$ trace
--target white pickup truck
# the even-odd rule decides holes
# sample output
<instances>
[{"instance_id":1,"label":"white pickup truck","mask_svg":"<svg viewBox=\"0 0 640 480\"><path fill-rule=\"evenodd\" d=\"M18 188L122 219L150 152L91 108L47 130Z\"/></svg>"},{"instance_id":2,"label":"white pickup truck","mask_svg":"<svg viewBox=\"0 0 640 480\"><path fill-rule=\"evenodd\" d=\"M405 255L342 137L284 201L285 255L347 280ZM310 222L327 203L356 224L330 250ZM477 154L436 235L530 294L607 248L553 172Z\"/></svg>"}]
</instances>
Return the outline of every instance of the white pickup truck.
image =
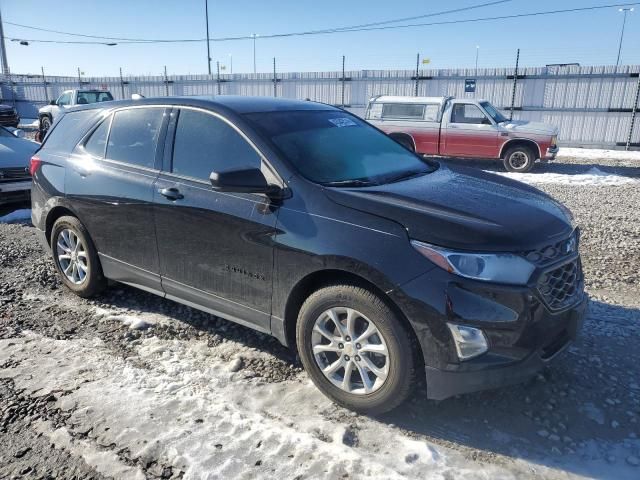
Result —
<instances>
[{"instance_id":1,"label":"white pickup truck","mask_svg":"<svg viewBox=\"0 0 640 480\"><path fill-rule=\"evenodd\" d=\"M64 113L66 109L78 105L109 101L113 100L112 94L106 90L66 90L56 100L52 100L50 104L39 109L39 127L42 132L46 132L51 126L56 119Z\"/></svg>"}]
</instances>

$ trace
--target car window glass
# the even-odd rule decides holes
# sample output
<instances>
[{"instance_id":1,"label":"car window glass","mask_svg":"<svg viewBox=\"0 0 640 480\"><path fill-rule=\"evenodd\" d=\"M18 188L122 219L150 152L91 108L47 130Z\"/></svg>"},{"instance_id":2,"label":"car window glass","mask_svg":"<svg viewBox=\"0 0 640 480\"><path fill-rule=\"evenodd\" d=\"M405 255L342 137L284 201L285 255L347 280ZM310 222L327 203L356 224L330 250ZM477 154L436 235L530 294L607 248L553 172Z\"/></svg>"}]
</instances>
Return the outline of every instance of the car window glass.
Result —
<instances>
[{"instance_id":1,"label":"car window glass","mask_svg":"<svg viewBox=\"0 0 640 480\"><path fill-rule=\"evenodd\" d=\"M113 99L112 95L108 92L98 92L96 91L92 92L86 91L84 92L78 92L77 97L77 103L81 105L82 104L87 104L105 101L109 101Z\"/></svg>"},{"instance_id":2,"label":"car window glass","mask_svg":"<svg viewBox=\"0 0 640 480\"><path fill-rule=\"evenodd\" d=\"M451 120L452 123L480 124L484 123L486 117L482 111L475 105L471 104L454 104L452 109Z\"/></svg>"},{"instance_id":3,"label":"car window glass","mask_svg":"<svg viewBox=\"0 0 640 480\"><path fill-rule=\"evenodd\" d=\"M424 117L426 121L431 121L433 122L438 121L438 114L440 105L438 104L427 104L426 107Z\"/></svg>"},{"instance_id":4,"label":"car window glass","mask_svg":"<svg viewBox=\"0 0 640 480\"><path fill-rule=\"evenodd\" d=\"M180 113L175 135L172 172L178 174L204 180L208 180L212 171L225 171L246 168L260 168L261 162L261 157L256 151L237 131L224 121L205 112L183 109Z\"/></svg>"},{"instance_id":5,"label":"car window glass","mask_svg":"<svg viewBox=\"0 0 640 480\"><path fill-rule=\"evenodd\" d=\"M69 93L63 93L59 98L57 102L58 105L69 105L70 103L71 98L71 94Z\"/></svg>"},{"instance_id":6,"label":"car window glass","mask_svg":"<svg viewBox=\"0 0 640 480\"><path fill-rule=\"evenodd\" d=\"M83 110L85 111L68 112L60 117L49 130L43 144L44 149L62 152L71 152L89 129L89 125L93 123L95 116L100 112L95 110Z\"/></svg>"},{"instance_id":7,"label":"car window glass","mask_svg":"<svg viewBox=\"0 0 640 480\"><path fill-rule=\"evenodd\" d=\"M414 119L421 119L424 117L425 105L415 104L406 104L392 103L390 104L384 104L382 111L382 118L391 118Z\"/></svg>"},{"instance_id":8,"label":"car window glass","mask_svg":"<svg viewBox=\"0 0 640 480\"><path fill-rule=\"evenodd\" d=\"M109 119L104 120L92 134L88 140L85 144L85 150L92 155L99 158L103 158L104 157L107 140L109 129Z\"/></svg>"},{"instance_id":9,"label":"car window glass","mask_svg":"<svg viewBox=\"0 0 640 480\"><path fill-rule=\"evenodd\" d=\"M113 160L148 168L154 168L156 147L163 119L164 109L160 108L133 108L116 112L113 119L107 149L107 158Z\"/></svg>"}]
</instances>

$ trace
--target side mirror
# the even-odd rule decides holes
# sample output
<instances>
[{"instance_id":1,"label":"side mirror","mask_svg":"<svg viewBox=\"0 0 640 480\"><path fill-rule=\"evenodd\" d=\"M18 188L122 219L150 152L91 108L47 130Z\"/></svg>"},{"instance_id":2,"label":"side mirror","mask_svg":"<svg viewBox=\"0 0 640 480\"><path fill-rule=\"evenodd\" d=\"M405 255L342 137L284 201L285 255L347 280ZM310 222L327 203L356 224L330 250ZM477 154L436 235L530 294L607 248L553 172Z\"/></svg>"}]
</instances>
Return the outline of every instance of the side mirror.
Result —
<instances>
[{"instance_id":1,"label":"side mirror","mask_svg":"<svg viewBox=\"0 0 640 480\"><path fill-rule=\"evenodd\" d=\"M26 135L24 131L20 129L15 129L11 132L18 138L25 138L25 134Z\"/></svg>"},{"instance_id":2,"label":"side mirror","mask_svg":"<svg viewBox=\"0 0 640 480\"><path fill-rule=\"evenodd\" d=\"M273 185L269 185L264 175L260 169L256 168L249 168L247 169L232 170L221 172L212 172L210 175L210 181L214 190L222 192L252 193L273 194L277 193L281 189Z\"/></svg>"},{"instance_id":3,"label":"side mirror","mask_svg":"<svg viewBox=\"0 0 640 480\"><path fill-rule=\"evenodd\" d=\"M50 105L54 106L57 105L56 100L52 100L49 102L49 106Z\"/></svg>"}]
</instances>

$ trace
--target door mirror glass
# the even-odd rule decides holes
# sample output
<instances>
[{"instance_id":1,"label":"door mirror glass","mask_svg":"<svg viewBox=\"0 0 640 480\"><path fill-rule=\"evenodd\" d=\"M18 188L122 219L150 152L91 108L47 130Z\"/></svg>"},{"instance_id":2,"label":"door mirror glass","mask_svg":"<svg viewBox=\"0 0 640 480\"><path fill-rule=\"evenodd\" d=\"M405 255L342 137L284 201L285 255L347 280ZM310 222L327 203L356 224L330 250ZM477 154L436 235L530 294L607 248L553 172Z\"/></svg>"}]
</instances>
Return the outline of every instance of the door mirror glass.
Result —
<instances>
[{"instance_id":1,"label":"door mirror glass","mask_svg":"<svg viewBox=\"0 0 640 480\"><path fill-rule=\"evenodd\" d=\"M213 171L210 175L210 181L214 190L222 192L253 193L258 193L271 194L278 191L280 187L274 186L269 184L261 170L257 168L249 168L247 169L240 169L217 172Z\"/></svg>"}]
</instances>

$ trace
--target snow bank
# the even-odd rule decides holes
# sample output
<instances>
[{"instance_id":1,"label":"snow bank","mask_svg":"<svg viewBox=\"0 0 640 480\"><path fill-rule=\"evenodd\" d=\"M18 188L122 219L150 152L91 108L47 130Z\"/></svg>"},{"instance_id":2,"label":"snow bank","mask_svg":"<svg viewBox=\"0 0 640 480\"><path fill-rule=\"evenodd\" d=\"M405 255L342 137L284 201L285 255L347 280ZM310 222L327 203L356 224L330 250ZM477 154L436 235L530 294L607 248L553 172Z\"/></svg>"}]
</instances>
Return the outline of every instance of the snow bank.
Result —
<instances>
[{"instance_id":1,"label":"snow bank","mask_svg":"<svg viewBox=\"0 0 640 480\"><path fill-rule=\"evenodd\" d=\"M603 149L595 149L577 148L561 147L557 156L560 159L564 157L569 158L600 159L625 160L631 160L640 161L640 151L609 150Z\"/></svg>"},{"instance_id":2,"label":"snow bank","mask_svg":"<svg viewBox=\"0 0 640 480\"><path fill-rule=\"evenodd\" d=\"M501 175L526 183L537 184L563 184L575 186L600 185L613 186L631 184L640 184L640 178L629 177L605 172L595 167L582 174L571 174L544 172L540 173L523 173L501 172L491 172Z\"/></svg>"},{"instance_id":3,"label":"snow bank","mask_svg":"<svg viewBox=\"0 0 640 480\"><path fill-rule=\"evenodd\" d=\"M7 223L20 222L26 220L31 220L31 209L19 209L21 210L16 210L6 215L0 217L0 223Z\"/></svg>"}]
</instances>

